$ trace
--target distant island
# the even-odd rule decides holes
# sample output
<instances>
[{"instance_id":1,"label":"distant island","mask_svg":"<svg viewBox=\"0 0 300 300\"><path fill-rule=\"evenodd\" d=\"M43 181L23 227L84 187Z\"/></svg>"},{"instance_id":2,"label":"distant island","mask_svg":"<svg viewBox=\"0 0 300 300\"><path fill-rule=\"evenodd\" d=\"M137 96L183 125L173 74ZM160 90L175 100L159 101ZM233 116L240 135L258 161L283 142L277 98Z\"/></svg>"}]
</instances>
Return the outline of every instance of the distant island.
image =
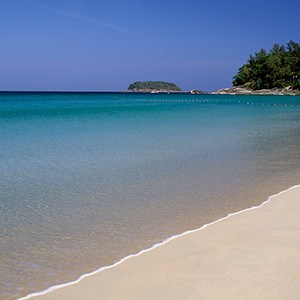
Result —
<instances>
[{"instance_id":1,"label":"distant island","mask_svg":"<svg viewBox=\"0 0 300 300\"><path fill-rule=\"evenodd\" d=\"M141 82L140 80L129 85L127 92L139 92L162 93L179 92L183 92L181 88L179 88L176 84L168 82L158 81L147 81Z\"/></svg>"}]
</instances>

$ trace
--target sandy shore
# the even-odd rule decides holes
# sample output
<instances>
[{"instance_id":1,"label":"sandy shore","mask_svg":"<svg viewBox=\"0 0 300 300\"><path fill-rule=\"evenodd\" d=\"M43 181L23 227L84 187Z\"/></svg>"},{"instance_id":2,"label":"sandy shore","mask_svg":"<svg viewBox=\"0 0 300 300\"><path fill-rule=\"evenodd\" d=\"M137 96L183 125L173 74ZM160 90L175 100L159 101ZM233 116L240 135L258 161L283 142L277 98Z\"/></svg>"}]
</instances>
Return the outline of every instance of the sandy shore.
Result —
<instances>
[{"instance_id":1,"label":"sandy shore","mask_svg":"<svg viewBox=\"0 0 300 300\"><path fill-rule=\"evenodd\" d=\"M299 299L300 291L300 185L272 197L268 202L258 208L246 210L214 223L204 228L171 240L163 245L126 260L114 267L87 277L75 284L55 290L44 295L32 298L41 300L54 299L178 299L285 299L293 300Z\"/></svg>"}]
</instances>

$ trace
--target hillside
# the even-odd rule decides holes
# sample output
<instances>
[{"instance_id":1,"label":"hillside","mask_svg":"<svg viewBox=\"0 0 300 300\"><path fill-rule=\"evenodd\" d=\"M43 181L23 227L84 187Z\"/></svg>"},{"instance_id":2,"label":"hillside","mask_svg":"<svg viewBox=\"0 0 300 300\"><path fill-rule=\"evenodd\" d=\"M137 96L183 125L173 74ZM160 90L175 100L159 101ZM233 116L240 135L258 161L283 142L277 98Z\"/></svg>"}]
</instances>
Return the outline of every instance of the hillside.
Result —
<instances>
[{"instance_id":1,"label":"hillside","mask_svg":"<svg viewBox=\"0 0 300 300\"><path fill-rule=\"evenodd\" d=\"M250 55L248 62L239 68L237 75L235 75L232 82L234 87L242 87L254 90L271 89L275 88L282 89L289 87L293 89L300 89L300 44L291 40L286 46L275 44L272 49L268 52L266 50L262 49L254 55Z\"/></svg>"}]
</instances>

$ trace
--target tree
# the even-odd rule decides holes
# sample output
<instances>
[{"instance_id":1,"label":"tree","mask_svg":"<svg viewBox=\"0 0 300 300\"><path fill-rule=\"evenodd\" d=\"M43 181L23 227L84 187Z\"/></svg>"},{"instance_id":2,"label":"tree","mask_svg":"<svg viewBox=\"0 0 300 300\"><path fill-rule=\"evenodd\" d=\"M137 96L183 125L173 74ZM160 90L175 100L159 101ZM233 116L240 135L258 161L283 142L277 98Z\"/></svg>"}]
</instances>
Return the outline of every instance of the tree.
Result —
<instances>
[{"instance_id":1,"label":"tree","mask_svg":"<svg viewBox=\"0 0 300 300\"><path fill-rule=\"evenodd\" d=\"M289 86L299 89L300 71L300 44L291 40L286 47L275 43L269 53L263 49L250 56L247 63L240 67L237 74L233 78L233 86L243 86L255 89L283 88Z\"/></svg>"}]
</instances>

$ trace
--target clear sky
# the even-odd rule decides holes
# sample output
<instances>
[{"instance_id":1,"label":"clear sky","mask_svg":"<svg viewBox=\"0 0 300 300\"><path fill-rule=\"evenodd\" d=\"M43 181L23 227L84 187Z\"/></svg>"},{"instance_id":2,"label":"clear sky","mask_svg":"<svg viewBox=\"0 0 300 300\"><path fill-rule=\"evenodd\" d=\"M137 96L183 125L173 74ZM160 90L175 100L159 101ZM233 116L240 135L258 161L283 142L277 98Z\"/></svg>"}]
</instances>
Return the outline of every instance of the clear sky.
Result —
<instances>
[{"instance_id":1,"label":"clear sky","mask_svg":"<svg viewBox=\"0 0 300 300\"><path fill-rule=\"evenodd\" d=\"M290 40L300 41L300 0L211 0L207 1L195 0L37 0L0 0L0 90L66 90L101 91L124 90L134 81L155 80L169 81L177 84L184 90L197 89L208 91L231 86L232 77L241 65L246 62L250 55L262 48L270 49L274 43L286 44Z\"/></svg>"}]
</instances>

